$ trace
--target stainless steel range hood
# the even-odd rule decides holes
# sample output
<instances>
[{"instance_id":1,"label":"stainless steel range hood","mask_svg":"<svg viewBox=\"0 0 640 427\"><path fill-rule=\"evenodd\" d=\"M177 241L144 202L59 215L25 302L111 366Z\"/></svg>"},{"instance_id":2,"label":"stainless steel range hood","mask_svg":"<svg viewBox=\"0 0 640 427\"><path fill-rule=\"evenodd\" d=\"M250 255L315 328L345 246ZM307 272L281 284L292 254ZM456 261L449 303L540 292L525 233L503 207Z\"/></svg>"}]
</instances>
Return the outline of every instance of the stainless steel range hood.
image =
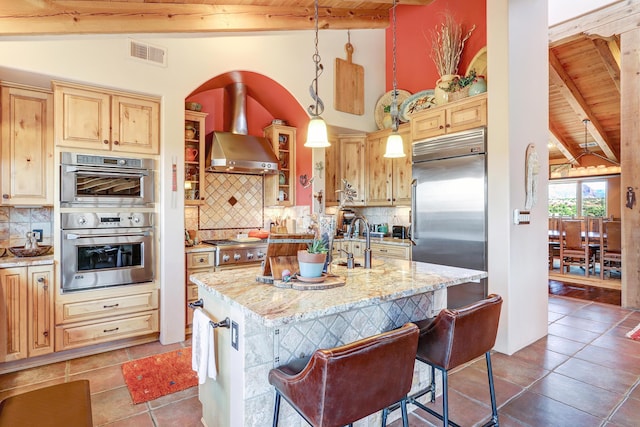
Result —
<instances>
[{"instance_id":1,"label":"stainless steel range hood","mask_svg":"<svg viewBox=\"0 0 640 427\"><path fill-rule=\"evenodd\" d=\"M242 83L234 83L225 88L231 99L232 115L231 132L212 132L206 135L206 171L233 173L256 174L278 174L278 159L270 143L266 138L247 135L246 104L246 86Z\"/></svg>"}]
</instances>

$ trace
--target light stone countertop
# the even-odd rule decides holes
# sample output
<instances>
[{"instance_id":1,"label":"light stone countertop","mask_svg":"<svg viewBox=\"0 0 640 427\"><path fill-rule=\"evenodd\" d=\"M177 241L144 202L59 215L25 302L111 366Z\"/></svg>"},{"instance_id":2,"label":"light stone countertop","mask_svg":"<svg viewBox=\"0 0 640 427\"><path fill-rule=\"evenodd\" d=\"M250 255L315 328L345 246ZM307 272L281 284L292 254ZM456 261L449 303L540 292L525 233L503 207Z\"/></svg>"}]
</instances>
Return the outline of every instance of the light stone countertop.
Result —
<instances>
[{"instance_id":1,"label":"light stone countertop","mask_svg":"<svg viewBox=\"0 0 640 427\"><path fill-rule=\"evenodd\" d=\"M30 257L14 257L12 256L0 257L0 268L26 267L30 266L41 265L49 265L54 263L54 255L42 255L44 256Z\"/></svg>"},{"instance_id":2,"label":"light stone countertop","mask_svg":"<svg viewBox=\"0 0 640 427\"><path fill-rule=\"evenodd\" d=\"M373 269L356 268L351 270L333 264L331 273L345 277L346 285L322 290L294 290L257 282L256 278L260 273L260 267L232 270L227 270L211 273L198 273L191 275L190 279L206 292L211 292L225 303L240 309L248 316L267 327L276 327L291 323L305 321L358 308L370 306L384 302L430 292L470 281L476 281L487 276L486 272L405 260L373 259Z\"/></svg>"},{"instance_id":3,"label":"light stone countertop","mask_svg":"<svg viewBox=\"0 0 640 427\"><path fill-rule=\"evenodd\" d=\"M189 246L185 246L185 253L210 252L215 252L217 249L217 247L213 245L205 244L197 244L199 245Z\"/></svg>"}]
</instances>

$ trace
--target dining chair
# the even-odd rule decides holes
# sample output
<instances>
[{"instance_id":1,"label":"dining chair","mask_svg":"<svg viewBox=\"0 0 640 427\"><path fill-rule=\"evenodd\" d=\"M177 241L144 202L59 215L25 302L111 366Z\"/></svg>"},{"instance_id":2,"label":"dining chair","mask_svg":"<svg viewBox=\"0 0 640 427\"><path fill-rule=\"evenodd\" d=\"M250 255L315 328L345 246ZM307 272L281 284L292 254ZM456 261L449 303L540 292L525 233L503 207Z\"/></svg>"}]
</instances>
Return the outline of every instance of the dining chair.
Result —
<instances>
[{"instance_id":1,"label":"dining chair","mask_svg":"<svg viewBox=\"0 0 640 427\"><path fill-rule=\"evenodd\" d=\"M560 225L560 269L562 273L570 273L570 266L577 266L583 268L585 272L585 276L589 276L592 269L595 276L595 261L596 247L589 244L589 235L586 229L585 220L576 220L561 220Z\"/></svg>"},{"instance_id":2,"label":"dining chair","mask_svg":"<svg viewBox=\"0 0 640 427\"><path fill-rule=\"evenodd\" d=\"M601 248L600 259L600 278L604 279L605 272L609 272L609 276L612 270L620 272L621 270L622 253L621 240L621 221L605 221L602 226L602 232L600 235L600 244Z\"/></svg>"},{"instance_id":3,"label":"dining chair","mask_svg":"<svg viewBox=\"0 0 640 427\"><path fill-rule=\"evenodd\" d=\"M386 423L387 408L399 401L402 408L403 427L408 427L408 418L406 404L406 398L412 384L419 330L415 324L407 323L402 327L348 344L330 349L318 349L309 358L296 360L270 370L268 380L276 388L273 427L278 425L280 404L283 397L309 424L315 427L335 427L350 425L356 421L383 409L383 427Z\"/></svg>"},{"instance_id":4,"label":"dining chair","mask_svg":"<svg viewBox=\"0 0 640 427\"><path fill-rule=\"evenodd\" d=\"M495 344L498 328L502 302L501 295L491 294L482 300L457 309L442 309L435 318L415 322L421 330L416 359L431 366L431 386L426 390L420 391L409 397L409 401L442 421L444 427L451 425L460 427L449 419L448 392L448 371L476 359L484 354L486 363L490 398L492 411L491 418L484 426L498 426L499 424L491 361L491 350ZM415 399L431 391L431 403L435 402L435 369L442 373L443 393L443 410L441 414Z\"/></svg>"}]
</instances>

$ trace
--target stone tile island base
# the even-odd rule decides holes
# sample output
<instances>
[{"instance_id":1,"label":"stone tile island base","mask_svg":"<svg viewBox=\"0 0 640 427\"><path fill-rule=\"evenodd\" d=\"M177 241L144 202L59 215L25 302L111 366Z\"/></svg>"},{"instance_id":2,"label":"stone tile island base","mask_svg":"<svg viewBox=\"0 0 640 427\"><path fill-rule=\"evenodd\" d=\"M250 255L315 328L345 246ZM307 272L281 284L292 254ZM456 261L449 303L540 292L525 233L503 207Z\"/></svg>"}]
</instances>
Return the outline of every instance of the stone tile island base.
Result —
<instances>
[{"instance_id":1,"label":"stone tile island base","mask_svg":"<svg viewBox=\"0 0 640 427\"><path fill-rule=\"evenodd\" d=\"M205 313L215 322L229 317L233 324L232 328L215 328L213 332L215 337L217 372L216 380L208 378L198 389L203 408L203 420L207 427L262 427L271 425L275 393L267 378L269 370L296 358L311 355L316 349L334 347L401 326L407 322L432 317L446 305L446 287L487 276L484 272L405 261L393 261L380 262L373 270L344 271L334 267L333 273L345 275L347 283L344 287L318 291L299 291L279 288L254 282L259 269L234 270L196 274L190 277L199 285L199 297L203 300ZM308 425L283 398L280 413L279 427L300 427ZM423 389L430 383L430 371L425 364L416 363L412 391ZM381 425L381 413L376 413L355 424L360 427ZM400 410L391 413L389 422L400 417Z\"/></svg>"}]
</instances>

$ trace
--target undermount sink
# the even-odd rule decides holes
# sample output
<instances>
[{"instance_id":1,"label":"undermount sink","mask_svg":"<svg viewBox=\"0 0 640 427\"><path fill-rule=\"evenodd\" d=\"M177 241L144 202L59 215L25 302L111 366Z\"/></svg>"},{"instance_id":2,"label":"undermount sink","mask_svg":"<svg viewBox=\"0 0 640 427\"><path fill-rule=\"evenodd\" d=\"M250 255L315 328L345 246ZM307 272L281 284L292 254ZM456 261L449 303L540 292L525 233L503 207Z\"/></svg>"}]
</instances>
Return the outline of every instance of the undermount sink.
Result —
<instances>
[{"instance_id":1,"label":"undermount sink","mask_svg":"<svg viewBox=\"0 0 640 427\"><path fill-rule=\"evenodd\" d=\"M32 257L44 255L50 251L52 245L40 245L39 247L26 249L23 247L9 247L8 250L13 254L18 257Z\"/></svg>"}]
</instances>

